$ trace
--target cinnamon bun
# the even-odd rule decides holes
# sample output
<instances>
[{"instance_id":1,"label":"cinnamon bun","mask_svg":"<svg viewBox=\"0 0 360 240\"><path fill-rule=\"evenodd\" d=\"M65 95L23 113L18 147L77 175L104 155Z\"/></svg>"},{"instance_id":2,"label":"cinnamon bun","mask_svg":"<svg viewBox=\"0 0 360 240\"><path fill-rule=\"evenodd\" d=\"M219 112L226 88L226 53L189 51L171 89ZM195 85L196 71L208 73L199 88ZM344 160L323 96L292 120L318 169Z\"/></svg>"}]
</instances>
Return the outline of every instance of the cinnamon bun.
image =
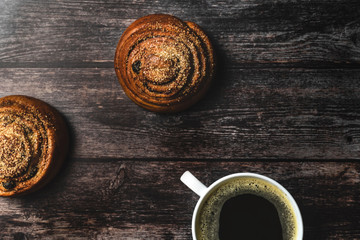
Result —
<instances>
[{"instance_id":1,"label":"cinnamon bun","mask_svg":"<svg viewBox=\"0 0 360 240\"><path fill-rule=\"evenodd\" d=\"M0 196L11 196L28 193L37 190L51 180L58 171L66 155L68 147L68 133L66 125L63 119L57 111L44 102L27 96L7 96L0 99Z\"/></svg>"},{"instance_id":2,"label":"cinnamon bun","mask_svg":"<svg viewBox=\"0 0 360 240\"><path fill-rule=\"evenodd\" d=\"M155 14L140 18L130 25L125 31L121 37L116 49L115 60L115 70L119 81L124 91L130 99L142 107L155 112L175 112L183 110L189 107L199 100L205 93L209 87L214 74L214 69L215 65L213 48L208 37L198 25L192 22L183 21L171 15L159 14Z\"/></svg>"}]
</instances>

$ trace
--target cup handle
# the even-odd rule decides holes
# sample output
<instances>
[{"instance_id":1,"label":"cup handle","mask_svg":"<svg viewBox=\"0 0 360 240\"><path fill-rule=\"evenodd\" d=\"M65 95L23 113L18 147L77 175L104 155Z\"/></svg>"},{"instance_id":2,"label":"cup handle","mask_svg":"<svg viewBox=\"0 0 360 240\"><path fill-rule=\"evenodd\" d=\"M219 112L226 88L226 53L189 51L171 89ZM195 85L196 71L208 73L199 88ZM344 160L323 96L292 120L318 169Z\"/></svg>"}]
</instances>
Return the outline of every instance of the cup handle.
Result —
<instances>
[{"instance_id":1,"label":"cup handle","mask_svg":"<svg viewBox=\"0 0 360 240\"><path fill-rule=\"evenodd\" d=\"M207 189L207 187L202 183L192 174L188 171L185 171L187 172L184 172L180 179L183 183L198 195L201 197L202 196L206 193Z\"/></svg>"}]
</instances>

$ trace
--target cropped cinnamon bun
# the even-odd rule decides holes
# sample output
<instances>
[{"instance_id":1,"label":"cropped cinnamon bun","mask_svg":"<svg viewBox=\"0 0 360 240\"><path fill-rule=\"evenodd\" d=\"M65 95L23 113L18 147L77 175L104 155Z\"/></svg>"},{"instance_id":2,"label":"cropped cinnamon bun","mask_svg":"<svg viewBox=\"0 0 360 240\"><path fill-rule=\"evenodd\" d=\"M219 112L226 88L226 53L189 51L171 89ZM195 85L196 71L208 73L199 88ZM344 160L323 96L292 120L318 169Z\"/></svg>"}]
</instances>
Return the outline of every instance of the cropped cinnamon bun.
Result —
<instances>
[{"instance_id":1,"label":"cropped cinnamon bun","mask_svg":"<svg viewBox=\"0 0 360 240\"><path fill-rule=\"evenodd\" d=\"M38 189L46 184L58 171L67 153L68 145L68 133L66 125L63 119L57 111L44 102L27 96L7 96L0 99L0 196L11 196L28 193Z\"/></svg>"},{"instance_id":2,"label":"cropped cinnamon bun","mask_svg":"<svg viewBox=\"0 0 360 240\"><path fill-rule=\"evenodd\" d=\"M159 14L155 14L140 18L130 25L125 31L121 37L117 46L115 57L115 70L120 83L123 89L129 98L142 107L155 112L175 112L183 110L189 107L199 100L208 89L214 74L214 51L209 39L199 26L194 23L181 20L171 15Z\"/></svg>"}]
</instances>

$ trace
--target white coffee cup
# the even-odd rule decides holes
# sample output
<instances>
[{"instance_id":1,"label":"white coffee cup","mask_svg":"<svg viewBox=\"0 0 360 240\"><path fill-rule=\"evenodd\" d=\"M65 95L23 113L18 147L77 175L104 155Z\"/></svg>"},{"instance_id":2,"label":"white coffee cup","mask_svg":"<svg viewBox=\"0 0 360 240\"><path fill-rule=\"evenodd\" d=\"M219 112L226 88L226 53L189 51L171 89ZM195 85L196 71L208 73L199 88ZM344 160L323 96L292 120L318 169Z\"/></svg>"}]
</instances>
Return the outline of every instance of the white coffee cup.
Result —
<instances>
[{"instance_id":1,"label":"white coffee cup","mask_svg":"<svg viewBox=\"0 0 360 240\"><path fill-rule=\"evenodd\" d=\"M208 188L202 183L193 175L187 170L180 178L182 182L198 195L200 196L193 213L192 222L192 236L194 240L197 240L196 233L197 232L196 225L196 221L198 217L200 210L201 205L205 202L215 189L223 184L226 181L236 178L240 178L247 177L256 178L262 180L276 188L280 191L285 195L293 210L295 215L296 221L296 240L303 240L303 223L301 214L298 206L294 199L288 191L281 185L272 179L262 175L253 173L237 173L226 176L218 180L212 184Z\"/></svg>"}]
</instances>

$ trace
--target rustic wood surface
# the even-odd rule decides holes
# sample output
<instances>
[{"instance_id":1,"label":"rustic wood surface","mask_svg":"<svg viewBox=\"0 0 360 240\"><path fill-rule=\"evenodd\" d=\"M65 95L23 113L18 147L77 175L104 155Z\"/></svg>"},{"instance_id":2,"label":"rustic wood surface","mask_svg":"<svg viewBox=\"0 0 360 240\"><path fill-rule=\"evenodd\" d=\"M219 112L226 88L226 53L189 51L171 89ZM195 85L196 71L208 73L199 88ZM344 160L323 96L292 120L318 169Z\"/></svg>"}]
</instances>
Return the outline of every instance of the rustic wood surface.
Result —
<instances>
[{"instance_id":1,"label":"rustic wood surface","mask_svg":"<svg viewBox=\"0 0 360 240\"><path fill-rule=\"evenodd\" d=\"M360 2L356 0L288 0L190 1L182 0L150 1L92 0L84 1L66 0L50 1L20 0L0 0L0 97L13 94L29 95L44 100L59 110L67 120L72 137L71 150L66 164L53 182L43 189L29 196L0 199L0 239L191 239L191 215L198 198L178 180L184 170L189 170L207 185L228 174L246 171L260 173L273 178L282 184L292 193L299 205L304 219L305 239L360 239ZM157 114L141 109L127 98L117 81L113 67L113 59L116 45L122 33L135 19L153 13L168 13L199 24L212 39L218 58L217 78L205 98L185 112L174 114Z\"/></svg>"}]
</instances>

